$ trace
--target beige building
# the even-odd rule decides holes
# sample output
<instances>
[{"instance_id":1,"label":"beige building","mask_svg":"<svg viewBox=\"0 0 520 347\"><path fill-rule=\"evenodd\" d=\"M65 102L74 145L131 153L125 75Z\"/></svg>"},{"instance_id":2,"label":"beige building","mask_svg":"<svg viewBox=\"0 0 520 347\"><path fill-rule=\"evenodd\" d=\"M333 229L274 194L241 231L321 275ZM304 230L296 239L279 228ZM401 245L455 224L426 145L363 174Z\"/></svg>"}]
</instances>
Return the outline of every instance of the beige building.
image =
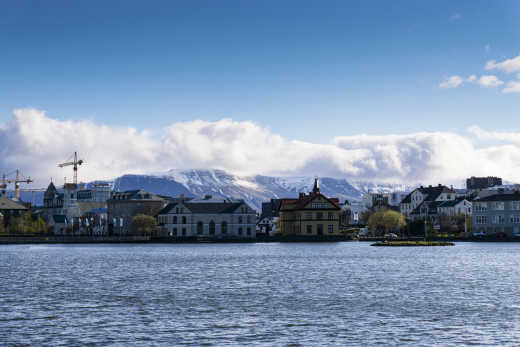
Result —
<instances>
[{"instance_id":1,"label":"beige building","mask_svg":"<svg viewBox=\"0 0 520 347\"><path fill-rule=\"evenodd\" d=\"M280 231L282 235L306 235L310 236L327 235L331 236L340 235L340 226L339 219L341 210L338 198L328 198L321 194L318 184L318 180L316 179L314 185L313 191L308 194L300 193L298 199L282 199L280 209Z\"/></svg>"},{"instance_id":2,"label":"beige building","mask_svg":"<svg viewBox=\"0 0 520 347\"><path fill-rule=\"evenodd\" d=\"M256 212L244 202L189 202L181 200L180 201L169 204L157 214L158 227L158 231L162 236L183 237L245 238L256 238Z\"/></svg>"}]
</instances>

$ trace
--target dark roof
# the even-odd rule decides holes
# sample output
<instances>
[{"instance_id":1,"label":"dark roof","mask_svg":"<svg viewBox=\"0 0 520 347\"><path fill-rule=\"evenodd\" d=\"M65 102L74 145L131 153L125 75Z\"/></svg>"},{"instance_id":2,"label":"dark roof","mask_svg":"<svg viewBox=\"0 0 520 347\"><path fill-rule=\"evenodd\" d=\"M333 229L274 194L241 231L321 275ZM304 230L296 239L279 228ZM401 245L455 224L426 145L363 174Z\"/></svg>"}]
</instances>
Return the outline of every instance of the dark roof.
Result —
<instances>
[{"instance_id":1,"label":"dark roof","mask_svg":"<svg viewBox=\"0 0 520 347\"><path fill-rule=\"evenodd\" d=\"M130 190L122 192L114 192L111 197L110 199L111 201L118 200L163 200L162 198L156 195L141 189L142 190Z\"/></svg>"},{"instance_id":2,"label":"dark roof","mask_svg":"<svg viewBox=\"0 0 520 347\"><path fill-rule=\"evenodd\" d=\"M27 210L27 208L21 204L18 203L12 200L2 196L1 198L0 196L0 210Z\"/></svg>"},{"instance_id":3,"label":"dark roof","mask_svg":"<svg viewBox=\"0 0 520 347\"><path fill-rule=\"evenodd\" d=\"M412 192L408 194L401 202L402 203L411 203L411 198Z\"/></svg>"},{"instance_id":4,"label":"dark roof","mask_svg":"<svg viewBox=\"0 0 520 347\"><path fill-rule=\"evenodd\" d=\"M460 203L461 201L465 200L464 198L460 198L458 199L445 201L439 204L439 207L453 207Z\"/></svg>"},{"instance_id":5,"label":"dark roof","mask_svg":"<svg viewBox=\"0 0 520 347\"><path fill-rule=\"evenodd\" d=\"M426 195L425 199L423 200L428 201L432 201L436 199L441 193L453 193L455 192L451 189L447 187L442 185L441 185L436 186L422 187L418 188L418 189L421 193Z\"/></svg>"},{"instance_id":6,"label":"dark roof","mask_svg":"<svg viewBox=\"0 0 520 347\"><path fill-rule=\"evenodd\" d=\"M53 219L55 223L58 223L63 224L67 223L67 220L65 215L53 215Z\"/></svg>"},{"instance_id":7,"label":"dark roof","mask_svg":"<svg viewBox=\"0 0 520 347\"><path fill-rule=\"evenodd\" d=\"M476 202L499 201L512 201L519 200L520 202L520 192L514 192L516 193L504 194L499 194L488 196L483 198L479 198L474 200Z\"/></svg>"},{"instance_id":8,"label":"dark roof","mask_svg":"<svg viewBox=\"0 0 520 347\"><path fill-rule=\"evenodd\" d=\"M291 210L304 209L306 205L316 198L321 197L331 203L333 208L340 209L338 205L339 201L338 198L328 198L319 192L313 192L309 194L297 199L282 199L281 202L280 210Z\"/></svg>"},{"instance_id":9,"label":"dark roof","mask_svg":"<svg viewBox=\"0 0 520 347\"><path fill-rule=\"evenodd\" d=\"M198 214L215 214L232 213L239 207L244 203L231 203L227 202L207 203L194 203L184 202L183 205L187 208L193 213ZM157 214L165 214L170 212L174 208L179 204L177 203L170 203Z\"/></svg>"}]
</instances>

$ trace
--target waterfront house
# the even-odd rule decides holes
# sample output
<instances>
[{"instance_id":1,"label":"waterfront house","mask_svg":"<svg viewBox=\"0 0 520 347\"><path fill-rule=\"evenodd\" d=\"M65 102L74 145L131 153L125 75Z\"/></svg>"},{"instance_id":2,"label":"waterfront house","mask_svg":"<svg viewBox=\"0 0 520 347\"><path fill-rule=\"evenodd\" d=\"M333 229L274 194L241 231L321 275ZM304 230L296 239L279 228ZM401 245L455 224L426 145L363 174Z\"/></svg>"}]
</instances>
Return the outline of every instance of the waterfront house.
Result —
<instances>
[{"instance_id":1,"label":"waterfront house","mask_svg":"<svg viewBox=\"0 0 520 347\"><path fill-rule=\"evenodd\" d=\"M441 203L447 201L455 200L457 197L455 190L440 184L436 186L420 187L414 190L404 198L400 204L400 211L407 219L414 220L422 219L423 220L428 220L434 224L438 224L438 208Z\"/></svg>"},{"instance_id":2,"label":"waterfront house","mask_svg":"<svg viewBox=\"0 0 520 347\"><path fill-rule=\"evenodd\" d=\"M336 198L329 198L323 195L320 191L318 183L318 179L315 179L313 190L308 194L300 193L298 199L281 199L280 214L280 231L282 235L296 235L319 236L325 235L332 236L340 235L340 228L339 219L341 210L339 206L339 200Z\"/></svg>"},{"instance_id":3,"label":"waterfront house","mask_svg":"<svg viewBox=\"0 0 520 347\"><path fill-rule=\"evenodd\" d=\"M222 238L256 238L256 212L249 205L242 201L235 202L224 200L208 202L207 201L195 202L181 200L169 204L157 213L158 231L159 235L163 236L180 237L199 237Z\"/></svg>"},{"instance_id":4,"label":"waterfront house","mask_svg":"<svg viewBox=\"0 0 520 347\"><path fill-rule=\"evenodd\" d=\"M502 234L511 235L520 233L520 192L498 194L477 199L473 201L473 214L472 218L473 228L473 232L484 233L490 235Z\"/></svg>"},{"instance_id":5,"label":"waterfront house","mask_svg":"<svg viewBox=\"0 0 520 347\"><path fill-rule=\"evenodd\" d=\"M4 196L0 196L0 212L3 216L3 221L5 225L7 225L11 217L16 217L20 216L29 209L20 203L10 199Z\"/></svg>"}]
</instances>

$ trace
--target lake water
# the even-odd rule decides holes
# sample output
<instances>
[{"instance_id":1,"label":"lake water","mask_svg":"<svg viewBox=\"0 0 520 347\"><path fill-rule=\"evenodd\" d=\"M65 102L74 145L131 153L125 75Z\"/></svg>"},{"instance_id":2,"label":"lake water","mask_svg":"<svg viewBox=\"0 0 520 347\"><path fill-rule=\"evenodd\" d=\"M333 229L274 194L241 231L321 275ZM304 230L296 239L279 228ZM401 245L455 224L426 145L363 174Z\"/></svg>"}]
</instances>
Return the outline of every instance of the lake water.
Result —
<instances>
[{"instance_id":1,"label":"lake water","mask_svg":"<svg viewBox=\"0 0 520 347\"><path fill-rule=\"evenodd\" d=\"M0 246L0 345L141 345L235 346L366 345L520 345L520 243L457 243L455 247L405 248L370 247L368 243L346 243L297 244L93 245L24 245Z\"/></svg>"}]
</instances>

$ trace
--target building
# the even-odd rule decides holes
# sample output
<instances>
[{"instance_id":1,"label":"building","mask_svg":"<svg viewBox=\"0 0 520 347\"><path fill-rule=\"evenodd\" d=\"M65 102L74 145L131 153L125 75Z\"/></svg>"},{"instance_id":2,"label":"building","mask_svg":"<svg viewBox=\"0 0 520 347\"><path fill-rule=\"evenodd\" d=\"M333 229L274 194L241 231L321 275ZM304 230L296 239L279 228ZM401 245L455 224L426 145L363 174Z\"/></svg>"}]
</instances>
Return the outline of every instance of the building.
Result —
<instances>
[{"instance_id":1,"label":"building","mask_svg":"<svg viewBox=\"0 0 520 347\"><path fill-rule=\"evenodd\" d=\"M362 199L364 206L368 209L378 209L383 208L389 206L389 198L388 194L380 193L372 193L368 192L363 195Z\"/></svg>"},{"instance_id":2,"label":"building","mask_svg":"<svg viewBox=\"0 0 520 347\"><path fill-rule=\"evenodd\" d=\"M395 191L388 194L388 205L390 206L394 206L399 207L402 201L409 193L410 192L400 191Z\"/></svg>"},{"instance_id":3,"label":"building","mask_svg":"<svg viewBox=\"0 0 520 347\"><path fill-rule=\"evenodd\" d=\"M280 231L282 235L299 235L318 236L325 235L334 236L340 235L340 225L339 220L341 210L339 206L339 200L336 198L328 198L321 194L318 184L318 178L314 183L313 191L308 194L301 193L297 199L281 199L280 214Z\"/></svg>"},{"instance_id":4,"label":"building","mask_svg":"<svg viewBox=\"0 0 520 347\"><path fill-rule=\"evenodd\" d=\"M467 190L479 190L502 185L502 178L492 176L484 177L476 177L472 176L466 180L466 186Z\"/></svg>"},{"instance_id":5,"label":"building","mask_svg":"<svg viewBox=\"0 0 520 347\"><path fill-rule=\"evenodd\" d=\"M276 234L279 230L278 226L279 220L279 210L280 212L281 199L271 199L270 202L266 202L262 203L262 211L257 223L257 228L260 233L267 235L272 235Z\"/></svg>"},{"instance_id":6,"label":"building","mask_svg":"<svg viewBox=\"0 0 520 347\"><path fill-rule=\"evenodd\" d=\"M520 233L520 192L498 194L477 199L473 201L473 214L472 218L473 232L484 233L488 235L505 234L509 236Z\"/></svg>"},{"instance_id":7,"label":"building","mask_svg":"<svg viewBox=\"0 0 520 347\"><path fill-rule=\"evenodd\" d=\"M364 215L363 212L368 211L368 209L363 202L357 201L351 201L345 200L344 204L340 205L341 210L340 219L340 225L348 226L351 225L364 225L367 221L363 220Z\"/></svg>"},{"instance_id":8,"label":"building","mask_svg":"<svg viewBox=\"0 0 520 347\"><path fill-rule=\"evenodd\" d=\"M464 198L458 198L454 200L450 200L442 202L438 205L438 213L444 215L448 216L467 215L472 215L472 202L471 202Z\"/></svg>"},{"instance_id":9,"label":"building","mask_svg":"<svg viewBox=\"0 0 520 347\"><path fill-rule=\"evenodd\" d=\"M128 235L133 233L132 218L139 214L146 214L154 217L167 204L166 200L154 194L148 192L141 189L142 190L131 190L123 192L114 192L111 198L107 201L109 234L112 233L117 235L126 234Z\"/></svg>"},{"instance_id":10,"label":"building","mask_svg":"<svg viewBox=\"0 0 520 347\"><path fill-rule=\"evenodd\" d=\"M163 236L182 237L201 237L224 238L256 238L256 212L244 202L229 202L225 201L215 202L191 202L180 200L179 202L169 203L167 206L157 213L158 229L159 234Z\"/></svg>"},{"instance_id":11,"label":"building","mask_svg":"<svg viewBox=\"0 0 520 347\"><path fill-rule=\"evenodd\" d=\"M436 186L420 187L415 189L404 198L400 204L400 211L407 219L414 220L422 219L423 220L428 220L434 224L438 224L438 208L441 203L447 201L455 200L457 196L454 190L443 185L440 184Z\"/></svg>"},{"instance_id":12,"label":"building","mask_svg":"<svg viewBox=\"0 0 520 347\"><path fill-rule=\"evenodd\" d=\"M23 205L4 196L0 196L0 214L2 214L3 218L4 225L8 225L10 218L14 218L20 216L29 209Z\"/></svg>"}]
</instances>

